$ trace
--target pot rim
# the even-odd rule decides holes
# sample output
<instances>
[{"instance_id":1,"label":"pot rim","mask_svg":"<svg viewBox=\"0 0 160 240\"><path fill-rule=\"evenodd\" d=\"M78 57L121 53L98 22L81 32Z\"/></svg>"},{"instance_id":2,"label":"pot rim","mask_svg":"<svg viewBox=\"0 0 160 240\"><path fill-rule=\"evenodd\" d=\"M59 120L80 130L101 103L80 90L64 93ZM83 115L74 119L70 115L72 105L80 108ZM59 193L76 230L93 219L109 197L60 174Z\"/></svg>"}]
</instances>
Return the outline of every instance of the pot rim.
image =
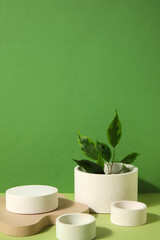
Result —
<instances>
[{"instance_id":1,"label":"pot rim","mask_svg":"<svg viewBox=\"0 0 160 240\"><path fill-rule=\"evenodd\" d=\"M95 223L95 217L93 215L85 213L66 213L68 214L64 214L58 217L57 216L56 223L69 227L77 227L86 226L92 224L94 221ZM83 219L83 216L85 219L86 217L88 221L84 223L80 223L78 224L74 223L72 224L61 221L67 216L71 216L69 217L75 216L79 217L80 215Z\"/></svg>"},{"instance_id":2,"label":"pot rim","mask_svg":"<svg viewBox=\"0 0 160 240\"><path fill-rule=\"evenodd\" d=\"M111 208L111 209L115 208L113 209L119 210L125 212L132 212L141 211L147 208L147 205L145 203L137 201L125 200L121 200L123 201L116 201L112 203Z\"/></svg>"},{"instance_id":3,"label":"pot rim","mask_svg":"<svg viewBox=\"0 0 160 240\"><path fill-rule=\"evenodd\" d=\"M117 174L111 173L113 174L102 174L90 173L82 171L79 169L80 167L79 165L74 168L75 171L80 172L82 173L80 174L86 174L90 175L94 176L92 175L106 177L106 176L109 177L116 177L114 176L119 177L117 176L121 177L119 176L129 175L135 172L138 172L138 168L133 165L129 164L125 164L126 166L134 168L129 172ZM123 163L118 162L114 162L114 164L118 164L123 165Z\"/></svg>"}]
</instances>

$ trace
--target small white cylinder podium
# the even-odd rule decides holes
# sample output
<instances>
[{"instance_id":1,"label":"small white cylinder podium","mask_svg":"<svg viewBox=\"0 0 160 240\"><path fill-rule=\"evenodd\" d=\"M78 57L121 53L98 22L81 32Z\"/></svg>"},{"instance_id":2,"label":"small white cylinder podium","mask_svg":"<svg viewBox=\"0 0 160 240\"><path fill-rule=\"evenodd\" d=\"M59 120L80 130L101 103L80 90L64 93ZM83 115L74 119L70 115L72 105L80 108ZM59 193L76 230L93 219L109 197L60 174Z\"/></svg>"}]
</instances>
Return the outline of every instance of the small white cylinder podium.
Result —
<instances>
[{"instance_id":1,"label":"small white cylinder podium","mask_svg":"<svg viewBox=\"0 0 160 240\"><path fill-rule=\"evenodd\" d=\"M50 186L42 185L23 185L25 186L20 186L8 189L6 192L6 209L10 212L16 213L19 214L35 214L47 212L55 210L58 206L58 189L54 187Z\"/></svg>"}]
</instances>

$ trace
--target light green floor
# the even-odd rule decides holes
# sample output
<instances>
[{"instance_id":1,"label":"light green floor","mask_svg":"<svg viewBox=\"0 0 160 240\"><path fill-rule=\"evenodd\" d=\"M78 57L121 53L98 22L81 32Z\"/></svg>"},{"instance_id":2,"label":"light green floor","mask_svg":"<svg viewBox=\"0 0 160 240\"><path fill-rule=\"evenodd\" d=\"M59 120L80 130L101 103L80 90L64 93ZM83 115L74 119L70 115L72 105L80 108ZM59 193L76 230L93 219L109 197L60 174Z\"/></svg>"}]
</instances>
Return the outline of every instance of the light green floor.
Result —
<instances>
[{"instance_id":1,"label":"light green floor","mask_svg":"<svg viewBox=\"0 0 160 240\"><path fill-rule=\"evenodd\" d=\"M136 227L122 227L114 225L110 222L110 215L108 214L95 214L96 219L97 231L97 239L124 240L124 239L135 240L143 239L146 240L157 239L160 235L160 193L154 193L156 194L151 193L153 194L140 194L139 197L139 201L141 201L147 204L148 208L147 213L148 211L147 217L148 219L146 224L142 226ZM46 228L41 232L40 233L33 236L27 237L21 238L23 237L13 237L5 235L1 233L0 234L0 240L23 239L28 240L56 240L55 226L51 226ZM65 194L66 197L73 200L74 196L73 194Z\"/></svg>"}]
</instances>

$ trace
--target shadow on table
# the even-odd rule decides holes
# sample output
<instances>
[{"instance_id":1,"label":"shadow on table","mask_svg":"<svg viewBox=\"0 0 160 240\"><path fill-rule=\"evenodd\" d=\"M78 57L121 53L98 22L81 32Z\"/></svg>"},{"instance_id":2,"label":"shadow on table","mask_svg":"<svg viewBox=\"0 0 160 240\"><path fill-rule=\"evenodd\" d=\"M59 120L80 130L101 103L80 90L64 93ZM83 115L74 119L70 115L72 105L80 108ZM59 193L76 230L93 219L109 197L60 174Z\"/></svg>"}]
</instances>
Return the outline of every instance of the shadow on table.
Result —
<instances>
[{"instance_id":1,"label":"shadow on table","mask_svg":"<svg viewBox=\"0 0 160 240\"><path fill-rule=\"evenodd\" d=\"M68 208L73 206L74 204L74 202L68 199L61 197L59 197L58 201L59 199L59 205L57 210L60 210Z\"/></svg>"},{"instance_id":2,"label":"shadow on table","mask_svg":"<svg viewBox=\"0 0 160 240\"><path fill-rule=\"evenodd\" d=\"M113 233L110 229L102 227L96 227L96 236L97 234L96 239L104 239L106 236L106 238L112 235Z\"/></svg>"},{"instance_id":3,"label":"shadow on table","mask_svg":"<svg viewBox=\"0 0 160 240\"><path fill-rule=\"evenodd\" d=\"M155 186L152 184L142 179L139 179L138 187L139 189L139 193L141 193L143 194L140 194L138 200L147 204L147 206L151 206L158 205L160 204L160 200L158 192L159 194L160 192L160 188ZM156 193L154 194L151 193Z\"/></svg>"},{"instance_id":4,"label":"shadow on table","mask_svg":"<svg viewBox=\"0 0 160 240\"><path fill-rule=\"evenodd\" d=\"M39 233L36 234L36 235L47 232L54 226L56 225L51 225L49 226L44 227Z\"/></svg>"},{"instance_id":5,"label":"shadow on table","mask_svg":"<svg viewBox=\"0 0 160 240\"><path fill-rule=\"evenodd\" d=\"M155 222L159 222L160 220L160 216L156 214L148 213L147 214L147 224L150 224Z\"/></svg>"},{"instance_id":6,"label":"shadow on table","mask_svg":"<svg viewBox=\"0 0 160 240\"><path fill-rule=\"evenodd\" d=\"M103 227L96 227L96 239L98 240L99 239L103 239L108 237L112 235L113 233L110 229ZM47 232L52 226L49 226L45 227L45 228L40 231L42 232L40 232L36 235Z\"/></svg>"},{"instance_id":7,"label":"shadow on table","mask_svg":"<svg viewBox=\"0 0 160 240\"><path fill-rule=\"evenodd\" d=\"M138 189L139 193L160 193L160 187L158 187L148 182L147 181L140 178L138 180Z\"/></svg>"}]
</instances>

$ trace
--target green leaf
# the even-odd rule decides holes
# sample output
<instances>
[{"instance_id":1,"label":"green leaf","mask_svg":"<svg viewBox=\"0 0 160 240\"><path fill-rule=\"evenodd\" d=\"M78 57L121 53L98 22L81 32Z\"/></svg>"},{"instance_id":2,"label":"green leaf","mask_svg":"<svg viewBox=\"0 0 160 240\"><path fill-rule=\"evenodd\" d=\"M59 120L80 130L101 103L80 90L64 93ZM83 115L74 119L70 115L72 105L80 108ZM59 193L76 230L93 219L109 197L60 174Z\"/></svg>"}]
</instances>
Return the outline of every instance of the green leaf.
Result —
<instances>
[{"instance_id":1,"label":"green leaf","mask_svg":"<svg viewBox=\"0 0 160 240\"><path fill-rule=\"evenodd\" d=\"M86 172L90 173L101 174L105 174L101 166L95 163L88 160L82 159L84 160L77 160L73 159L73 161L75 161L80 167L84 168Z\"/></svg>"},{"instance_id":2,"label":"green leaf","mask_svg":"<svg viewBox=\"0 0 160 240\"><path fill-rule=\"evenodd\" d=\"M95 144L90 138L83 136L78 133L78 138L80 146L81 149L84 154L88 157L94 160L98 160L99 154L98 156L98 152L96 148Z\"/></svg>"},{"instance_id":3,"label":"green leaf","mask_svg":"<svg viewBox=\"0 0 160 240\"><path fill-rule=\"evenodd\" d=\"M112 122L111 122L107 131L107 134L108 140L113 147L115 147L119 142L121 138L121 134L122 130L121 127L121 123L118 116L117 110L116 109L116 114Z\"/></svg>"},{"instance_id":4,"label":"green leaf","mask_svg":"<svg viewBox=\"0 0 160 240\"><path fill-rule=\"evenodd\" d=\"M104 161L102 157L102 152L100 152L99 155L99 159L97 160L97 164L101 166L104 171Z\"/></svg>"},{"instance_id":5,"label":"green leaf","mask_svg":"<svg viewBox=\"0 0 160 240\"><path fill-rule=\"evenodd\" d=\"M130 164L133 162L134 162L134 161L137 157L137 156L141 155L135 152L132 153L128 155L120 161L123 163Z\"/></svg>"},{"instance_id":6,"label":"green leaf","mask_svg":"<svg viewBox=\"0 0 160 240\"><path fill-rule=\"evenodd\" d=\"M96 144L96 145L98 152L102 154L103 159L108 162L109 162L109 161L111 157L111 150L106 144L102 143L101 144L98 140Z\"/></svg>"}]
</instances>

